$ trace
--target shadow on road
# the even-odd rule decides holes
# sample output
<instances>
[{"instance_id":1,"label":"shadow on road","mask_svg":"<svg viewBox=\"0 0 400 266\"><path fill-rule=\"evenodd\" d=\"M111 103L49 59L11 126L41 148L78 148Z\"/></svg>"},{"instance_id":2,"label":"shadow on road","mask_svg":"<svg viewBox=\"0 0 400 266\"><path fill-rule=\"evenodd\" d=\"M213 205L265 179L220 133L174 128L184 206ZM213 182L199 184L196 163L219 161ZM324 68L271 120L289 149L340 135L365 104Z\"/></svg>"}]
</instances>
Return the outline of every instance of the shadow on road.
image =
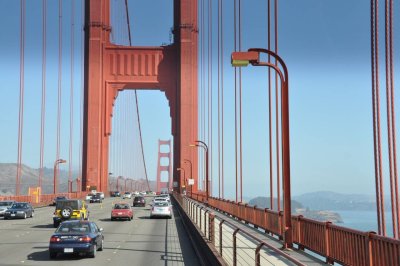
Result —
<instances>
[{"instance_id":1,"label":"shadow on road","mask_svg":"<svg viewBox=\"0 0 400 266\"><path fill-rule=\"evenodd\" d=\"M73 254L69 255L60 254L55 258L57 259L50 259L48 250L43 250L41 251L33 252L27 256L27 259L33 261L53 261L68 260L68 261L72 259L73 260L80 260L84 258L86 258L85 257Z\"/></svg>"},{"instance_id":2,"label":"shadow on road","mask_svg":"<svg viewBox=\"0 0 400 266\"><path fill-rule=\"evenodd\" d=\"M53 225L54 224L48 224L44 225L37 225L30 227L33 228L51 228L55 229Z\"/></svg>"}]
</instances>

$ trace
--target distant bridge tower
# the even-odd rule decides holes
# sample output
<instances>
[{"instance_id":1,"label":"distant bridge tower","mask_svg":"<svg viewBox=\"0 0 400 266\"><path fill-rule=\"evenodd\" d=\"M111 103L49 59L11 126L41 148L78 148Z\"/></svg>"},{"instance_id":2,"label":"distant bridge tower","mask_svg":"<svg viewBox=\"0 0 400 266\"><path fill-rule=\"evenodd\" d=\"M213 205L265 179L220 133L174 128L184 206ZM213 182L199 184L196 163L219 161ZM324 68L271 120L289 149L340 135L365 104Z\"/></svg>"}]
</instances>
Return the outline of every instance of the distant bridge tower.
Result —
<instances>
[{"instance_id":1,"label":"distant bridge tower","mask_svg":"<svg viewBox=\"0 0 400 266\"><path fill-rule=\"evenodd\" d=\"M171 140L166 141L162 140L159 140L158 147L159 145L158 151L158 155L157 174L157 178L156 191L159 192L163 189L167 189L169 192L172 188L172 163ZM168 174L167 181L162 182L161 179L161 173L163 172L167 172ZM168 158L168 164L166 165L161 165L161 159L163 158ZM168 152L161 152L161 147L164 146L168 146Z\"/></svg>"}]
</instances>

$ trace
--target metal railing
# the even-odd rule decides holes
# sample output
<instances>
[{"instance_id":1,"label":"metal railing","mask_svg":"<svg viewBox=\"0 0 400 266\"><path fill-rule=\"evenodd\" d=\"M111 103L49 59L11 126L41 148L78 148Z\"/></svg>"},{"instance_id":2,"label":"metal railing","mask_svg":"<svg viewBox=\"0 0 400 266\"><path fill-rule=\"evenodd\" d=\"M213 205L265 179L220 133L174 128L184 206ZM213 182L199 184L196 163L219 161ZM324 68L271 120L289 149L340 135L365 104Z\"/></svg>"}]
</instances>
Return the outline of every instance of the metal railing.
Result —
<instances>
[{"instance_id":1,"label":"metal railing","mask_svg":"<svg viewBox=\"0 0 400 266\"><path fill-rule=\"evenodd\" d=\"M38 195L31 195L9 196L0 196L0 201L7 200L14 200L18 202L29 202L34 206L43 206L51 204L56 197L59 196L65 196L70 199L80 199L86 196L89 192L74 192L70 193L66 193L50 194L45 194L37 196Z\"/></svg>"},{"instance_id":2,"label":"metal railing","mask_svg":"<svg viewBox=\"0 0 400 266\"><path fill-rule=\"evenodd\" d=\"M282 261L288 265L304 265L299 261L282 251L251 234L239 228L227 220L218 217L211 213L209 209L193 200L189 199L178 194L174 194L174 196L200 231L206 240L213 244L219 254L228 265L275 265Z\"/></svg>"},{"instance_id":3,"label":"metal railing","mask_svg":"<svg viewBox=\"0 0 400 266\"><path fill-rule=\"evenodd\" d=\"M392 265L400 265L400 241L392 238L380 236L373 232L364 232L348 228L335 225L330 222L321 222L305 218L300 215L292 215L292 231L294 243L302 250L306 249L326 258L327 263L332 264L335 262L347 265L379 265L383 266ZM222 212L233 216L240 220L262 229L282 239L283 231L282 225L283 213L244 204L218 198L209 197L208 206ZM189 197L200 202L204 202L205 198L203 194L193 194Z\"/></svg>"}]
</instances>

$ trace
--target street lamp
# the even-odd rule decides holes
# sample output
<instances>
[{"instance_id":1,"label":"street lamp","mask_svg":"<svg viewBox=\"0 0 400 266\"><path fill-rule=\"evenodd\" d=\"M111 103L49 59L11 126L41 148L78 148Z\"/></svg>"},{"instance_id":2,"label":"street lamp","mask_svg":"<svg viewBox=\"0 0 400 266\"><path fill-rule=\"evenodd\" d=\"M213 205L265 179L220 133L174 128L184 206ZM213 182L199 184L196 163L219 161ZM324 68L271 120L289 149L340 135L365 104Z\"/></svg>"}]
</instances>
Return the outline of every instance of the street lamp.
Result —
<instances>
[{"instance_id":1,"label":"street lamp","mask_svg":"<svg viewBox=\"0 0 400 266\"><path fill-rule=\"evenodd\" d=\"M184 163L189 163L190 165L190 179L193 179L192 170L192 164L191 160L185 159L184 158ZM191 190L190 192L192 196L192 191L193 185L190 185Z\"/></svg>"},{"instance_id":2,"label":"street lamp","mask_svg":"<svg viewBox=\"0 0 400 266\"><path fill-rule=\"evenodd\" d=\"M264 66L272 68L276 71L280 78L281 82L281 118L282 128L281 132L282 136L282 166L284 200L284 242L285 248L289 248L293 247L291 217L291 201L290 178L290 158L289 135L289 103L288 80L289 80L287 67L282 59L275 53L269 50L260 48L252 48L245 52L233 52L231 56L231 62L233 67L242 67L250 64L254 66ZM264 53L276 59L279 63L283 70L283 73L277 64L274 64L270 62L260 62L260 53Z\"/></svg>"},{"instance_id":3,"label":"street lamp","mask_svg":"<svg viewBox=\"0 0 400 266\"><path fill-rule=\"evenodd\" d=\"M208 203L209 193L209 180L208 161L209 157L208 156L208 147L206 143L202 141L198 140L194 140L195 144L191 144L188 146L193 147L202 147L205 151L206 155L205 153L206 161L205 159L206 183L206 203Z\"/></svg>"},{"instance_id":4,"label":"street lamp","mask_svg":"<svg viewBox=\"0 0 400 266\"><path fill-rule=\"evenodd\" d=\"M54 164L54 168L53 181L53 194L57 194L58 193L58 189L57 182L58 184L57 171L58 173L57 168L58 164L62 163L66 163L67 161L63 159L57 159Z\"/></svg>"},{"instance_id":5,"label":"street lamp","mask_svg":"<svg viewBox=\"0 0 400 266\"><path fill-rule=\"evenodd\" d=\"M177 171L182 171L183 173L183 179L185 183L185 189L186 187L186 180L185 169L183 168L177 168Z\"/></svg>"},{"instance_id":6,"label":"street lamp","mask_svg":"<svg viewBox=\"0 0 400 266\"><path fill-rule=\"evenodd\" d=\"M119 191L119 179L124 178L122 176L118 176L117 179L117 187L116 191Z\"/></svg>"}]
</instances>

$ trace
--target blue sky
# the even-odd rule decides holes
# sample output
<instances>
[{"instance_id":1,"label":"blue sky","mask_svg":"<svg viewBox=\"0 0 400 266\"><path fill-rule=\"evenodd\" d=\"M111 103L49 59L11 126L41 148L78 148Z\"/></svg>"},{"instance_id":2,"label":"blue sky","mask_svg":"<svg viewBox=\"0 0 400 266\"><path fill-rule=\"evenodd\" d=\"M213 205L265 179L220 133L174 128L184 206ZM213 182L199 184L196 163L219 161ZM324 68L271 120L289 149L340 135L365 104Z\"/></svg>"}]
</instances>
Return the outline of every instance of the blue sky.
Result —
<instances>
[{"instance_id":1,"label":"blue sky","mask_svg":"<svg viewBox=\"0 0 400 266\"><path fill-rule=\"evenodd\" d=\"M288 66L290 78L291 166L292 194L296 195L319 190L330 190L336 192L374 194L374 178L370 66L369 1L362 0L346 1L327 1L315 0L303 1L279 1L279 53ZM267 175L268 171L267 129L268 121L265 69L249 68L243 69L243 194L247 196L268 195ZM17 157L17 142L19 75L19 1L3 0L0 4L0 20L4 26L0 46L0 79L2 83L0 105L0 120L2 127L0 162L15 162ZM28 0L27 5L27 38L25 64L25 81L26 87L23 162L32 167L39 167L39 144L41 69L41 0ZM170 29L172 25L172 1L153 0L149 1L129 1L133 44L156 46L170 42ZM168 103L163 93L156 91L139 91L140 110L142 117L145 152L149 178L154 180L156 175L157 155L157 140L171 138ZM55 123L57 90L58 40L58 1L48 1L47 102L45 164L51 168L55 155ZM227 196L233 197L235 172L234 166L233 95L233 69L230 65L229 56L233 50L232 19L232 1L226 1L224 17L225 36L224 61L226 109L225 140L225 188ZM253 47L266 47L266 0L242 1L242 20L243 50ZM70 1L63 1L63 111L62 156L68 156L69 100L70 76ZM75 66L74 70L75 98L75 120L79 121L81 72L81 40L79 36L82 24L79 10L75 20ZM78 167L79 125L75 124L74 167ZM125 29L120 25L115 27L115 38L121 36ZM399 49L395 50L395 72L398 76ZM395 28L395 44L399 44L399 29ZM216 72L213 76L213 89L216 93ZM214 160L213 177L218 173ZM400 13L398 3L395 7L396 16ZM217 181L213 186L214 193L218 191ZM216 69L216 56L213 60L213 69ZM385 120L384 104L381 118ZM75 1L75 6L80 7L81 1ZM124 1L112 0L113 5ZM213 143L218 140L214 132ZM387 134L382 125L382 135ZM217 40L215 27L213 38ZM381 142L386 146L386 137ZM218 157L214 148L214 158ZM215 117L213 127L217 126Z\"/></svg>"}]
</instances>

